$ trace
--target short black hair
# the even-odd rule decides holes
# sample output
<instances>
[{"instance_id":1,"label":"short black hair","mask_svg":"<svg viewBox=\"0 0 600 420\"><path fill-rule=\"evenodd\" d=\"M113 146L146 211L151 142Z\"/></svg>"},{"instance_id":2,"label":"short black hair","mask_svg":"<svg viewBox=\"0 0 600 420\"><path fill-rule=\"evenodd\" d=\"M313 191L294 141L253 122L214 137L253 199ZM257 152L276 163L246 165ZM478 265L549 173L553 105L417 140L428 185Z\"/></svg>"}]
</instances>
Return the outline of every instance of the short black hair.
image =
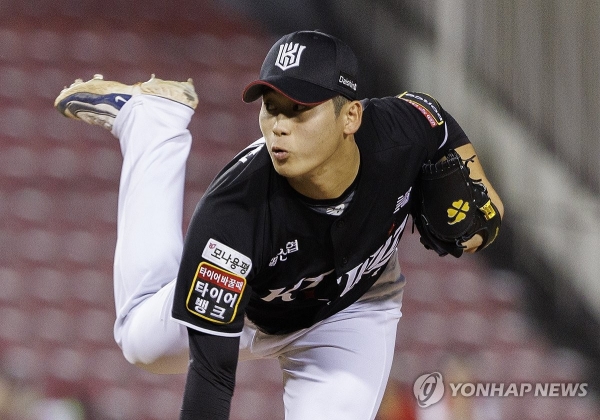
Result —
<instances>
[{"instance_id":1,"label":"short black hair","mask_svg":"<svg viewBox=\"0 0 600 420\"><path fill-rule=\"evenodd\" d=\"M332 99L334 107L334 111L337 119L340 114L342 108L346 103L350 102L350 100L342 95L338 95L333 98Z\"/></svg>"}]
</instances>

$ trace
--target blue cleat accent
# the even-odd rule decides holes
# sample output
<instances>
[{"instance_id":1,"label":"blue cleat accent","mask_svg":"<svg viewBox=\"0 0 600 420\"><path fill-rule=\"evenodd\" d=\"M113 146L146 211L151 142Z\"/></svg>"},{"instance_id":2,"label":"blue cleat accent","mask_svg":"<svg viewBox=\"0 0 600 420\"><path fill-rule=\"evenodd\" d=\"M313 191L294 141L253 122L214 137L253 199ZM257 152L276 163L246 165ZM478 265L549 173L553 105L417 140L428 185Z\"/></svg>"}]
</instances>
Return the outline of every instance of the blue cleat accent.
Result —
<instances>
[{"instance_id":1,"label":"blue cleat accent","mask_svg":"<svg viewBox=\"0 0 600 420\"><path fill-rule=\"evenodd\" d=\"M162 97L195 109L198 103L198 99L193 86L191 79L186 82L167 81L155 78L153 74L149 81L132 85L127 85L117 82L104 80L102 75L96 74L92 79L85 82L78 78L70 87L63 89L56 99L54 105L59 112L67 117L82 120L90 124L101 126L109 130L112 129L117 114L132 96L144 94Z\"/></svg>"},{"instance_id":2,"label":"blue cleat accent","mask_svg":"<svg viewBox=\"0 0 600 420\"><path fill-rule=\"evenodd\" d=\"M140 92L139 88L139 84L131 86L117 82L109 81L105 81L101 75L97 74L91 80L84 82L80 79L76 80L70 87L64 89L57 98L54 105L58 111L69 118L80 119L86 122L94 125L98 125L110 130L119 111L126 102L135 94Z\"/></svg>"}]
</instances>

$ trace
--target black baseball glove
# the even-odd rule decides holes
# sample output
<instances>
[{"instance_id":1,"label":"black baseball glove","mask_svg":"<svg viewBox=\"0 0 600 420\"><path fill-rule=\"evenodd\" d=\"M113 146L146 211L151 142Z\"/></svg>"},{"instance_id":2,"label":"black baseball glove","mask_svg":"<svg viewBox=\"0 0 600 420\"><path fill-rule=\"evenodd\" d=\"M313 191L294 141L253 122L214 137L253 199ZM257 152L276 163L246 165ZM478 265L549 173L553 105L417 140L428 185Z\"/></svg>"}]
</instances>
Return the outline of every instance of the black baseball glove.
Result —
<instances>
[{"instance_id":1,"label":"black baseball glove","mask_svg":"<svg viewBox=\"0 0 600 420\"><path fill-rule=\"evenodd\" d=\"M451 149L447 154L445 159L436 163L429 162L423 165L420 176L417 181L416 192L413 199L412 214L413 220L421 236L420 241L428 249L434 250L441 256L449 254L459 258L462 254L465 247L461 244L477 234L481 234L484 243L477 249L482 249L494 241L499 231L501 220L498 210L489 198L486 187L481 181L471 179L468 164L471 160L463 161L458 153Z\"/></svg>"}]
</instances>

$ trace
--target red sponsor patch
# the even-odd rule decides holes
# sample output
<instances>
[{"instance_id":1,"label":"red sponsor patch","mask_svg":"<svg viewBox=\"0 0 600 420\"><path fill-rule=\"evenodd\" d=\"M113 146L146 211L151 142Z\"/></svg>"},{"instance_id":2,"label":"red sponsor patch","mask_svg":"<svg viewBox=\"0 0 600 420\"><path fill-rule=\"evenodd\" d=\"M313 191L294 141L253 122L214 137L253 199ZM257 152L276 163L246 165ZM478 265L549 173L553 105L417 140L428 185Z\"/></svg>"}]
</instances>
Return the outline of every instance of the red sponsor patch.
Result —
<instances>
[{"instance_id":1,"label":"red sponsor patch","mask_svg":"<svg viewBox=\"0 0 600 420\"><path fill-rule=\"evenodd\" d=\"M407 102L420 111L423 116L427 119L432 128L436 127L443 124L443 120L439 110L439 104L430 96L426 94L419 94L412 92L405 92L397 97Z\"/></svg>"},{"instance_id":2,"label":"red sponsor patch","mask_svg":"<svg viewBox=\"0 0 600 420\"><path fill-rule=\"evenodd\" d=\"M195 277L190 289L186 303L186 309L195 315L215 323L224 324L230 323L234 320L240 300L246 284L246 280L242 277L238 275L227 271L206 262L202 262L198 267Z\"/></svg>"}]
</instances>

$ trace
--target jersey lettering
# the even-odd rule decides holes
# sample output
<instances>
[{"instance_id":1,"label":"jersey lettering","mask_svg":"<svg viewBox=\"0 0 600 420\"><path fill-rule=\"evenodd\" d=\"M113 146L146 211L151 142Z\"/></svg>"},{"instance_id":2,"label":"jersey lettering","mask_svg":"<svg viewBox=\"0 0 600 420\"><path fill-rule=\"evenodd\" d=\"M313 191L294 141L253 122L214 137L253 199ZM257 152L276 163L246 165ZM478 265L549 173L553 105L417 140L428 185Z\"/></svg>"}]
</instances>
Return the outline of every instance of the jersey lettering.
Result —
<instances>
[{"instance_id":1,"label":"jersey lettering","mask_svg":"<svg viewBox=\"0 0 600 420\"><path fill-rule=\"evenodd\" d=\"M351 290L359 281L365 277L375 275L381 267L385 266L394 254L399 242L401 233L403 232L408 216L406 216L403 222L379 249L366 260L348 272L337 279L337 283L340 284L345 281L345 286L343 291L341 292L340 297L343 296Z\"/></svg>"},{"instance_id":2,"label":"jersey lettering","mask_svg":"<svg viewBox=\"0 0 600 420\"><path fill-rule=\"evenodd\" d=\"M398 197L395 209L393 213L395 214L396 213L403 207L407 204L410 198L410 195L412 188L411 186L408 191L404 194L399 197Z\"/></svg>"},{"instance_id":3,"label":"jersey lettering","mask_svg":"<svg viewBox=\"0 0 600 420\"><path fill-rule=\"evenodd\" d=\"M295 240L287 242L285 249L281 247L278 254L270 260L269 266L272 267L276 265L278 261L286 261L289 254L299 251L299 246L298 241L296 238Z\"/></svg>"},{"instance_id":4,"label":"jersey lettering","mask_svg":"<svg viewBox=\"0 0 600 420\"><path fill-rule=\"evenodd\" d=\"M377 274L380 268L385 266L394 254L407 221L408 217L407 215L402 223L380 248L375 251L369 258L348 272L336 279L338 285L344 284L340 297L344 296L348 292L365 277L370 277ZM261 299L268 302L278 299L287 302L293 301L297 295L293 292L305 291L308 289L315 288L327 275L332 273L335 270L331 270L318 276L309 278L303 278L290 288L282 288L269 290L270 294Z\"/></svg>"},{"instance_id":5,"label":"jersey lettering","mask_svg":"<svg viewBox=\"0 0 600 420\"><path fill-rule=\"evenodd\" d=\"M277 298L287 302L295 300L295 296L292 295L292 293L298 290L304 291L305 290L316 287L327 275L332 273L335 270L331 270L327 272L322 274L315 277L307 278L302 279L291 288L288 289L284 288L270 290L270 294L262 299L268 302L272 301ZM306 286L301 289L299 288L304 285Z\"/></svg>"}]
</instances>

